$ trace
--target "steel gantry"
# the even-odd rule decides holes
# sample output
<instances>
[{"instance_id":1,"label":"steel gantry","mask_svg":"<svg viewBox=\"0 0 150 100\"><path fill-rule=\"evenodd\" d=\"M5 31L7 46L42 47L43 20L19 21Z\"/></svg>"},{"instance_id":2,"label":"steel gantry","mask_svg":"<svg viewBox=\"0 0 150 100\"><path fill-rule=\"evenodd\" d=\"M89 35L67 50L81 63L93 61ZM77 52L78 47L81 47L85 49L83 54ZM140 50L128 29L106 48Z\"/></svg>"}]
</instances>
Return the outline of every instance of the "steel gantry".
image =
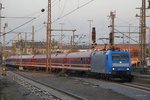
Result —
<instances>
[{"instance_id":1,"label":"steel gantry","mask_svg":"<svg viewBox=\"0 0 150 100\"><path fill-rule=\"evenodd\" d=\"M72 50L74 48L75 44L75 39L74 41L75 37L75 33L76 29L51 29L51 31L62 31L60 32L65 31L72 31L73 32L72 39L73 37L72 42Z\"/></svg>"}]
</instances>

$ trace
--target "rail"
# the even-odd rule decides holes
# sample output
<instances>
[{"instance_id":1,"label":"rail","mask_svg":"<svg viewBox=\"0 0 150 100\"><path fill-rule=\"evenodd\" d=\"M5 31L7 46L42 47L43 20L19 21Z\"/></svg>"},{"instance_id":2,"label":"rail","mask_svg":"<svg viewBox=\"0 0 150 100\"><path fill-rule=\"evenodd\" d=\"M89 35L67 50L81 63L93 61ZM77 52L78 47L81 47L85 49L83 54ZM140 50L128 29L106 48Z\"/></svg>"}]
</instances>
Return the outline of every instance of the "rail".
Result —
<instances>
[{"instance_id":1,"label":"rail","mask_svg":"<svg viewBox=\"0 0 150 100\"><path fill-rule=\"evenodd\" d=\"M14 80L25 87L29 90L36 95L41 97L43 99L49 100L49 98L59 100L87 100L87 99L71 93L64 91L48 85L44 83L38 81L27 77L16 73L12 72L9 71L8 73L10 78L11 76L13 79Z\"/></svg>"},{"instance_id":2,"label":"rail","mask_svg":"<svg viewBox=\"0 0 150 100\"><path fill-rule=\"evenodd\" d=\"M132 87L138 89L150 92L150 86L147 86L143 84L135 83L125 83L121 84L129 87Z\"/></svg>"}]
</instances>

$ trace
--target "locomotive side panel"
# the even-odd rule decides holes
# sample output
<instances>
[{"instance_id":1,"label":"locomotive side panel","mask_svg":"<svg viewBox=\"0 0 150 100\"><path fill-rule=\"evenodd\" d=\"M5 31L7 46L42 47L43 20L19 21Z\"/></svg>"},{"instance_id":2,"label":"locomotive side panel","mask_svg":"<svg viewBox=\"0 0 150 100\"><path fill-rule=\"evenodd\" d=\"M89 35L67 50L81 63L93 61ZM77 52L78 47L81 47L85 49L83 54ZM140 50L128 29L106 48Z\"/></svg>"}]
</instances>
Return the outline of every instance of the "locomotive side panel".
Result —
<instances>
[{"instance_id":1,"label":"locomotive side panel","mask_svg":"<svg viewBox=\"0 0 150 100\"><path fill-rule=\"evenodd\" d=\"M100 54L92 56L91 63L91 72L101 73L105 73L105 68L106 70L105 65L105 55Z\"/></svg>"}]
</instances>

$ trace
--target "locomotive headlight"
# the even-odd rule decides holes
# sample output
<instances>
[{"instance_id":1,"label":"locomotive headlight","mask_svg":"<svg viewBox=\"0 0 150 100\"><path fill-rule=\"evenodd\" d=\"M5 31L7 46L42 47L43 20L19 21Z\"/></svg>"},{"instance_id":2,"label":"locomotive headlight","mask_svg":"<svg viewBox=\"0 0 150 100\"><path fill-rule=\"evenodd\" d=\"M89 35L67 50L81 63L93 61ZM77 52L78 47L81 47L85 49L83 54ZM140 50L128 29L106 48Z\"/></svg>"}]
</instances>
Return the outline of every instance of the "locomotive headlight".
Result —
<instances>
[{"instance_id":1,"label":"locomotive headlight","mask_svg":"<svg viewBox=\"0 0 150 100\"><path fill-rule=\"evenodd\" d=\"M129 70L129 68L126 68L126 70Z\"/></svg>"},{"instance_id":2,"label":"locomotive headlight","mask_svg":"<svg viewBox=\"0 0 150 100\"><path fill-rule=\"evenodd\" d=\"M112 70L115 70L115 68L112 68Z\"/></svg>"}]
</instances>

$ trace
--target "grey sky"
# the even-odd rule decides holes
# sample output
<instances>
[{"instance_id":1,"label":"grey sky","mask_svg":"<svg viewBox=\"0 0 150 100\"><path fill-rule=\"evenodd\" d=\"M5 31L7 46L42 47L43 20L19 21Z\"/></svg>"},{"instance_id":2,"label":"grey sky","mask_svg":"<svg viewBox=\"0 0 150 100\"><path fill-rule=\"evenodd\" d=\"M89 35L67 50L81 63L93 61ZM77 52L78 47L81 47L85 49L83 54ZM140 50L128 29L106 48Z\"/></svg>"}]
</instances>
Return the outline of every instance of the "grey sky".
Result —
<instances>
[{"instance_id":1,"label":"grey sky","mask_svg":"<svg viewBox=\"0 0 150 100\"><path fill-rule=\"evenodd\" d=\"M110 13L110 11L116 11L116 17L115 22L116 20L116 25L123 25L127 26L130 24L137 26L139 25L139 19L135 17L136 13L140 14L139 13L139 10L135 8L140 7L141 7L141 2L142 0L93 0L52 0L52 21L56 21L52 24L52 28L57 29L61 27L60 23L64 23L63 26L64 29L77 29L77 30L76 34L80 35L83 34L87 35L85 39L87 43L89 35L89 24L88 19L93 20L92 25L92 26L96 27L97 37L97 39L101 37L107 37L110 31L108 27L110 23L109 24L110 20L108 16ZM34 25L36 30L35 37L36 41L45 41L46 35L45 31L46 29L43 23L47 21L47 6L47 0L0 0L5 8L2 11L2 15L6 17L36 17L36 19L29 23L13 31L18 32L31 32L31 28L33 24ZM5 22L9 23L8 24L8 28L5 30L9 31L26 22L32 19L24 19L8 18L4 18L6 19L2 19L2 26L3 28ZM62 32L66 35L64 39L64 43L68 43L69 41L69 37L72 32ZM6 36L7 38L8 36L7 41L9 41L12 37L16 37L14 33L11 33ZM60 32L53 32L53 34L58 35L57 37L52 37L58 40L60 38ZM129 28L122 28L116 27L118 30L123 31L128 31ZM75 10L73 9L77 9L77 10L70 14L62 18L61 17L65 15L69 12ZM92 1L92 2L83 7L80 7L88 2L88 1ZM43 8L44 8L46 9L46 11L42 13L42 12L39 11ZM132 28L131 31L138 31L138 29L136 28ZM31 39L31 35L29 35L29 40ZM56 19L61 18L58 20Z\"/></svg>"}]
</instances>

